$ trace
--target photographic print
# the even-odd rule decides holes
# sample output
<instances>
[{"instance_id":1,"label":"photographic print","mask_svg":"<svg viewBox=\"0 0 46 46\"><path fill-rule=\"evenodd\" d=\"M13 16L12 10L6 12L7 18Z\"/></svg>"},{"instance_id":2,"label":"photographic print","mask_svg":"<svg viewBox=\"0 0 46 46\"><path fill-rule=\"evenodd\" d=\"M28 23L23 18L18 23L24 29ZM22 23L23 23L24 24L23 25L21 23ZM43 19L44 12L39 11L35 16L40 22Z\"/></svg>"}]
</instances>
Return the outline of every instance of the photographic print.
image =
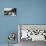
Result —
<instances>
[{"instance_id":1,"label":"photographic print","mask_svg":"<svg viewBox=\"0 0 46 46\"><path fill-rule=\"evenodd\" d=\"M11 16L16 16L16 8L4 8L4 15Z\"/></svg>"},{"instance_id":2,"label":"photographic print","mask_svg":"<svg viewBox=\"0 0 46 46\"><path fill-rule=\"evenodd\" d=\"M19 29L20 33L20 40L25 40L38 41L46 41L46 25L28 25L24 24L26 25L20 25L20 31Z\"/></svg>"}]
</instances>

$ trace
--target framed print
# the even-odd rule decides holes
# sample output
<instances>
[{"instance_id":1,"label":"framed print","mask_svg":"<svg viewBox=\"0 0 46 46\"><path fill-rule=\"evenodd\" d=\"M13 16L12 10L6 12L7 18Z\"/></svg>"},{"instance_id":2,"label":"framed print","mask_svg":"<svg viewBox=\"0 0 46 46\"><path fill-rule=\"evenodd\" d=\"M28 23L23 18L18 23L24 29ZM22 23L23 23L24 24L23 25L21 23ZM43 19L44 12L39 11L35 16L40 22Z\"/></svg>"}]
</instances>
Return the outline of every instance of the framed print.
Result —
<instances>
[{"instance_id":1,"label":"framed print","mask_svg":"<svg viewBox=\"0 0 46 46\"><path fill-rule=\"evenodd\" d=\"M21 37L19 38L21 42L21 40L31 40L31 41L46 41L46 25L31 25L31 24L20 24L18 28L18 31L20 31L20 35L19 36ZM19 29L19 28L21 28ZM18 32L19 33L19 32Z\"/></svg>"},{"instance_id":2,"label":"framed print","mask_svg":"<svg viewBox=\"0 0 46 46\"><path fill-rule=\"evenodd\" d=\"M4 15L9 16L16 16L16 8L4 8Z\"/></svg>"}]
</instances>

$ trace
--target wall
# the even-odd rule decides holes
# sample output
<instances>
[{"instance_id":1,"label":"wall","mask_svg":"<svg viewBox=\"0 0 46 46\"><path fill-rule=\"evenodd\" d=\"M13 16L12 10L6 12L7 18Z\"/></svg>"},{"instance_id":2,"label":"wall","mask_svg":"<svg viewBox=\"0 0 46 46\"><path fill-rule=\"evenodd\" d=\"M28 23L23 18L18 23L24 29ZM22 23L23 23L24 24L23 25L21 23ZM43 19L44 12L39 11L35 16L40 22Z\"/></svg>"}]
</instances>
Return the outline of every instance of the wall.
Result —
<instances>
[{"instance_id":1,"label":"wall","mask_svg":"<svg viewBox=\"0 0 46 46\"><path fill-rule=\"evenodd\" d=\"M18 32L17 28L17 24L46 24L46 0L0 0L0 44L4 44L9 42L8 41L7 37L9 33L9 32L13 31L11 32ZM15 8L13 7L17 8L17 16L15 17L11 17L13 16L9 17L11 16L4 16L4 14L2 12L3 8L8 8L6 7L10 7ZM17 43L17 40L16 41Z\"/></svg>"}]
</instances>

